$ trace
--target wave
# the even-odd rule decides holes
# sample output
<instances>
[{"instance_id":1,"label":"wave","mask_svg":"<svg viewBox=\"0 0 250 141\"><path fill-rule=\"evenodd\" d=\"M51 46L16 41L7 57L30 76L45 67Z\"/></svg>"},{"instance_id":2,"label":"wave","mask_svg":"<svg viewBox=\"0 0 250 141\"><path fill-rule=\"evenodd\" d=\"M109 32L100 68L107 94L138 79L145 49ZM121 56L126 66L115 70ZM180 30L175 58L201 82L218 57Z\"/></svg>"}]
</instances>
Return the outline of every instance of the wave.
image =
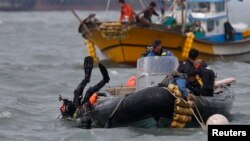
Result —
<instances>
[{"instance_id":1,"label":"wave","mask_svg":"<svg viewBox=\"0 0 250 141\"><path fill-rule=\"evenodd\" d=\"M12 113L8 111L7 111L0 113L0 119L5 118L11 118L12 117Z\"/></svg>"}]
</instances>

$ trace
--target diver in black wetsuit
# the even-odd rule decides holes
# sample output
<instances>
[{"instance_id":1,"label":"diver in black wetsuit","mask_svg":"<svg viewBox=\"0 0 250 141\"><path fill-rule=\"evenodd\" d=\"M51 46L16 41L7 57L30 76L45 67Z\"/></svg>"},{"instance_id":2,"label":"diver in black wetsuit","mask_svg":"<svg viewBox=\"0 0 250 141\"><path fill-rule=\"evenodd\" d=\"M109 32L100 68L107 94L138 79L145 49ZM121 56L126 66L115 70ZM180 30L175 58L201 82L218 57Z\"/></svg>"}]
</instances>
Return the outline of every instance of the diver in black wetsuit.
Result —
<instances>
[{"instance_id":1,"label":"diver in black wetsuit","mask_svg":"<svg viewBox=\"0 0 250 141\"><path fill-rule=\"evenodd\" d=\"M63 100L63 104L61 108L60 108L62 115L62 116L64 119L69 118L67 117L73 118L75 113L77 112L77 109L79 109L79 115L76 117L81 117L81 121L82 123L80 126L80 127L85 128L90 128L91 122L90 118L88 114L89 108L90 108L89 99L94 93L99 91L105 84L109 82L110 79L106 67L99 63L99 68L103 77L103 79L98 83L95 86L91 87L87 90L85 95L83 99L83 91L85 87L90 81L91 74L93 66L93 58L89 56L84 58L84 66L85 76L84 78L75 90L74 93L74 95L73 102L66 99L63 99L60 95L59 97L59 101Z\"/></svg>"},{"instance_id":2,"label":"diver in black wetsuit","mask_svg":"<svg viewBox=\"0 0 250 141\"><path fill-rule=\"evenodd\" d=\"M91 87L87 90L83 99L82 98L83 91L87 83L89 83L92 69L93 67L93 60L92 56L91 59L87 57L84 59L88 60L86 62L88 63L84 64L85 76L85 77L78 86L75 90L74 93L74 102L75 106L80 106L78 105L86 104L91 96L96 92L100 90L105 84L109 82L110 79L107 71L106 67L99 63L99 68L103 77L103 79L98 83L95 86Z\"/></svg>"},{"instance_id":3,"label":"diver in black wetsuit","mask_svg":"<svg viewBox=\"0 0 250 141\"><path fill-rule=\"evenodd\" d=\"M177 70L178 72L186 74L191 71L194 71L195 70L194 61L197 59L199 55L199 51L195 49L191 49L189 52L187 60L186 58L183 62L181 62Z\"/></svg>"}]
</instances>

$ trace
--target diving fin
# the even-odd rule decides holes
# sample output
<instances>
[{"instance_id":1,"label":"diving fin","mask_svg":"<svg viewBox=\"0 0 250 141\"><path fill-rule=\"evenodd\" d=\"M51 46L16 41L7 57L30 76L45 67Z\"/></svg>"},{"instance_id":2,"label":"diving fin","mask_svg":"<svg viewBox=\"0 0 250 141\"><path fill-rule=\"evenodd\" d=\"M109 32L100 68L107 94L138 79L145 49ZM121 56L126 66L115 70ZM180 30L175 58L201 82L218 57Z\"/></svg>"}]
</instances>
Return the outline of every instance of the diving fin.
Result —
<instances>
[{"instance_id":1,"label":"diving fin","mask_svg":"<svg viewBox=\"0 0 250 141\"><path fill-rule=\"evenodd\" d=\"M103 79L107 84L109 82L110 78L107 70L105 66L100 63L99 64L99 68L103 77Z\"/></svg>"},{"instance_id":2,"label":"diving fin","mask_svg":"<svg viewBox=\"0 0 250 141\"><path fill-rule=\"evenodd\" d=\"M84 66L85 76L85 80L86 78L89 82L90 80L91 74L93 66L93 62L94 62L92 57L91 56L87 56L88 57L85 57L84 62Z\"/></svg>"}]
</instances>

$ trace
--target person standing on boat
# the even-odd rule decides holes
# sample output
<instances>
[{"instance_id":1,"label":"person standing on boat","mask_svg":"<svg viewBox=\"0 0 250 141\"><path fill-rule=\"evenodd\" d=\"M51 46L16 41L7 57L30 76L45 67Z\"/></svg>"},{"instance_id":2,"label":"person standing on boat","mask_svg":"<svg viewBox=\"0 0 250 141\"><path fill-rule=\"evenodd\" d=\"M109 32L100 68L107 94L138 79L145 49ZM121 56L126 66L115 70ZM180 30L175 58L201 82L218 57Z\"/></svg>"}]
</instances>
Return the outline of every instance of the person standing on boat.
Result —
<instances>
[{"instance_id":1,"label":"person standing on boat","mask_svg":"<svg viewBox=\"0 0 250 141\"><path fill-rule=\"evenodd\" d=\"M137 20L138 18L138 16L142 14L143 12L143 17L141 18L139 18L139 22L140 21L144 23L152 23L152 19L151 21L152 15L158 16L156 17L159 17L159 14L155 11L156 3L152 1L146 9L145 9L141 12L137 14Z\"/></svg>"},{"instance_id":2,"label":"person standing on boat","mask_svg":"<svg viewBox=\"0 0 250 141\"><path fill-rule=\"evenodd\" d=\"M155 56L173 56L175 55L171 52L167 50L162 48L161 41L162 40L156 40L152 42L151 46L142 56L142 57Z\"/></svg>"},{"instance_id":3,"label":"person standing on boat","mask_svg":"<svg viewBox=\"0 0 250 141\"><path fill-rule=\"evenodd\" d=\"M186 58L183 62L181 62L177 70L178 72L187 74L187 72L192 71L196 70L195 69L194 62L198 57L199 55L199 51L195 49L191 49L189 52L187 60Z\"/></svg>"},{"instance_id":4,"label":"person standing on boat","mask_svg":"<svg viewBox=\"0 0 250 141\"><path fill-rule=\"evenodd\" d=\"M120 22L127 22L132 21L134 20L134 16L135 14L133 9L131 5L125 3L125 0L119 0L120 6L121 4L121 9Z\"/></svg>"}]
</instances>

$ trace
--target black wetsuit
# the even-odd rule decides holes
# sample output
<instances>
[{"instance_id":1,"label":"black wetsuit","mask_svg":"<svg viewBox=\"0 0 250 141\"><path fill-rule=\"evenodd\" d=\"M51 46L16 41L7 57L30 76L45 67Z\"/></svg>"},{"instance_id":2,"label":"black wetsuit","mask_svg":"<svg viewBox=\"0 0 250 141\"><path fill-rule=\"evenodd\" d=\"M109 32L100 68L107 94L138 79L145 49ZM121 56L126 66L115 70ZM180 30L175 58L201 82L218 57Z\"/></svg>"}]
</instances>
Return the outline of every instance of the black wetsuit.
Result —
<instances>
[{"instance_id":1,"label":"black wetsuit","mask_svg":"<svg viewBox=\"0 0 250 141\"><path fill-rule=\"evenodd\" d=\"M200 96L201 88L201 87L197 81L191 83L189 82L188 88L194 95L199 96Z\"/></svg>"},{"instance_id":2,"label":"black wetsuit","mask_svg":"<svg viewBox=\"0 0 250 141\"><path fill-rule=\"evenodd\" d=\"M203 86L201 89L200 94L204 96L213 96L214 83L215 79L215 74L213 70L207 68L207 66L205 63L200 66L202 67L196 70L196 71L198 75L199 75L202 80Z\"/></svg>"},{"instance_id":3,"label":"black wetsuit","mask_svg":"<svg viewBox=\"0 0 250 141\"><path fill-rule=\"evenodd\" d=\"M99 68L103 77L103 79L98 83L92 87L91 87L87 90L83 99L82 100L83 91L86 85L89 81L89 78L91 77L85 77L82 81L78 86L74 92L74 101L73 101L75 105L76 106L77 106L87 103L89 99L94 93L99 91L105 84L109 82L110 79L107 71L106 67L105 67L101 64L99 62Z\"/></svg>"},{"instance_id":4,"label":"black wetsuit","mask_svg":"<svg viewBox=\"0 0 250 141\"><path fill-rule=\"evenodd\" d=\"M195 64L188 59L186 59L182 62L181 62L177 70L178 72L187 74L187 73L195 70L194 65Z\"/></svg>"}]
</instances>

